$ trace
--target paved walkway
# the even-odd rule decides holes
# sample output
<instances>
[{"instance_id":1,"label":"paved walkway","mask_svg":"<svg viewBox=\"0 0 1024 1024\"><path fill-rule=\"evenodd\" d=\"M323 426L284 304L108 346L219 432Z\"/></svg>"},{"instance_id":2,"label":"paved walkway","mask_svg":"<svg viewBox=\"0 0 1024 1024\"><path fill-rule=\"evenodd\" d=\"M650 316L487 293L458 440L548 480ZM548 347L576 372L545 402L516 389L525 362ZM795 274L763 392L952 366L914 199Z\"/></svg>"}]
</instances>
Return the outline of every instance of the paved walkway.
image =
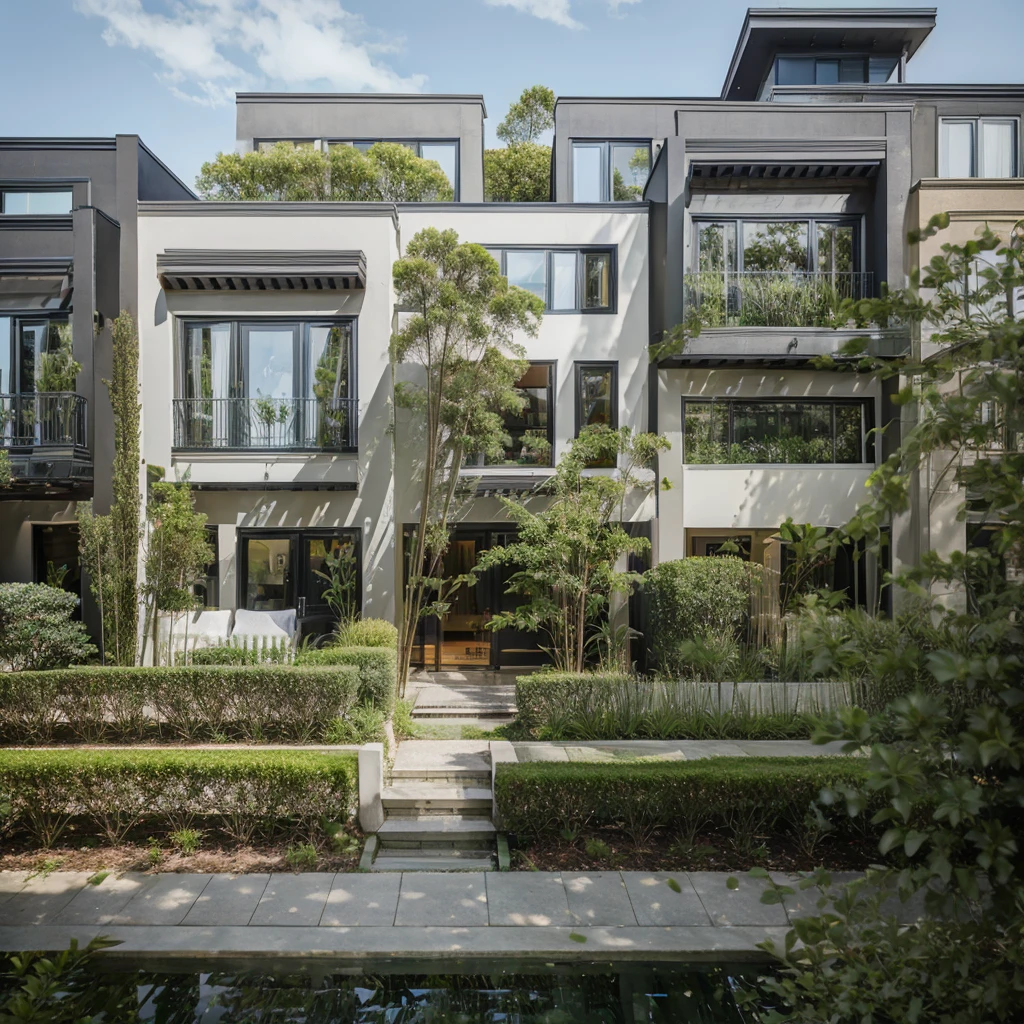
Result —
<instances>
[{"instance_id":1,"label":"paved walkway","mask_svg":"<svg viewBox=\"0 0 1024 1024\"><path fill-rule=\"evenodd\" d=\"M84 872L59 872L30 878L20 872L0 872L0 950L55 949L102 934L120 942L116 953L158 952L200 956L275 952L282 955L417 956L512 954L585 959L613 955L618 959L678 956L716 958L759 955L755 945L768 937L780 938L796 915L814 910L813 892L789 898L785 906L760 903L761 883L741 875L738 890L729 890L724 873L702 872L653 873L611 871L583 873L511 872L352 874L112 874L93 886Z\"/></svg>"}]
</instances>

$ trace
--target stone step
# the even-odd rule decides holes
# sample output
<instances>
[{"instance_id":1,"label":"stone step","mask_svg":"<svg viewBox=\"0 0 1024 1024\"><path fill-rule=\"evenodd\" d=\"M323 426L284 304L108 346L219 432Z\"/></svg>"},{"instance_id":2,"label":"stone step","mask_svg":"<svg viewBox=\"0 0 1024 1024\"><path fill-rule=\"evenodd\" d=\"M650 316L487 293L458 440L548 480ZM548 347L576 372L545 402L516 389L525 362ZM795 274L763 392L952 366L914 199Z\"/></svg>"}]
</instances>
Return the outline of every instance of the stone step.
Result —
<instances>
[{"instance_id":1,"label":"stone step","mask_svg":"<svg viewBox=\"0 0 1024 1024\"><path fill-rule=\"evenodd\" d=\"M478 814L489 815L492 808L492 794L489 787L446 786L429 781L410 781L397 784L385 789L382 794L382 802L386 813L389 817L401 814Z\"/></svg>"},{"instance_id":2,"label":"stone step","mask_svg":"<svg viewBox=\"0 0 1024 1024\"><path fill-rule=\"evenodd\" d=\"M369 868L373 872L404 871L488 871L495 870L496 865L494 856L486 851L457 851L432 853L428 851L421 853L382 850Z\"/></svg>"},{"instance_id":3,"label":"stone step","mask_svg":"<svg viewBox=\"0 0 1024 1024\"><path fill-rule=\"evenodd\" d=\"M491 781L490 770L447 768L427 768L419 767L403 768L395 767L391 774L393 782L404 784L414 782L427 782L441 785L445 784L467 788L481 787L489 789Z\"/></svg>"},{"instance_id":4,"label":"stone step","mask_svg":"<svg viewBox=\"0 0 1024 1024\"><path fill-rule=\"evenodd\" d=\"M506 719L514 718L517 710L515 705L473 704L461 704L425 706L417 705L412 712L412 717L426 719L443 718Z\"/></svg>"},{"instance_id":5,"label":"stone step","mask_svg":"<svg viewBox=\"0 0 1024 1024\"><path fill-rule=\"evenodd\" d=\"M485 818L475 818L456 815L422 815L414 817L388 817L378 830L377 835L382 844L387 845L398 843L428 843L434 845L440 844L493 841L496 829L492 822Z\"/></svg>"}]
</instances>

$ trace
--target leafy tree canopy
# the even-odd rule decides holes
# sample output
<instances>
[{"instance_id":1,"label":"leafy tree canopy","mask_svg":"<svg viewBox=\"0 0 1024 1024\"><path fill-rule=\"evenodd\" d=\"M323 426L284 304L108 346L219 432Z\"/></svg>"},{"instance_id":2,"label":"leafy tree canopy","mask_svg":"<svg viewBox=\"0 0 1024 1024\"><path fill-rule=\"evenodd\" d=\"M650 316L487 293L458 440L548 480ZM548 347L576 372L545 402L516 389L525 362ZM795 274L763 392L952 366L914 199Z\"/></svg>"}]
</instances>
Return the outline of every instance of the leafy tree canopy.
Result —
<instances>
[{"instance_id":1,"label":"leafy tree canopy","mask_svg":"<svg viewBox=\"0 0 1024 1024\"><path fill-rule=\"evenodd\" d=\"M551 89L541 85L535 85L524 90L518 100L512 103L506 116L496 130L497 137L510 146L528 142L536 142L542 133L554 128L554 118L555 94Z\"/></svg>"},{"instance_id":2,"label":"leafy tree canopy","mask_svg":"<svg viewBox=\"0 0 1024 1024\"><path fill-rule=\"evenodd\" d=\"M524 142L509 147L485 150L484 157L485 200L497 202L547 202L550 198L551 152L550 147L533 142Z\"/></svg>"},{"instance_id":3,"label":"leafy tree canopy","mask_svg":"<svg viewBox=\"0 0 1024 1024\"><path fill-rule=\"evenodd\" d=\"M333 146L328 153L280 142L268 151L256 151L244 154L220 153L214 161L205 163L196 181L197 192L206 199L229 201L377 201L394 202L449 201L454 198L453 187L437 162L420 158L408 147L398 143L380 142L363 151L348 145Z\"/></svg>"}]
</instances>

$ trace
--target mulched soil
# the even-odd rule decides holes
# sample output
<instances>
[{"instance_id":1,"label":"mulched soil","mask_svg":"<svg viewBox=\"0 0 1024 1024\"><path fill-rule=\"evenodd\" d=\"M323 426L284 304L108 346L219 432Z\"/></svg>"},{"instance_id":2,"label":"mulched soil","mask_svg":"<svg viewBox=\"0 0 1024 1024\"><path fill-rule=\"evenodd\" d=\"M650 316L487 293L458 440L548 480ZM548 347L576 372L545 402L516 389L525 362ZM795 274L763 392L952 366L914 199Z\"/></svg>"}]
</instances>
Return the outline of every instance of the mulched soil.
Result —
<instances>
[{"instance_id":1,"label":"mulched soil","mask_svg":"<svg viewBox=\"0 0 1024 1024\"><path fill-rule=\"evenodd\" d=\"M356 871L359 860L359 850L346 854L329 851L321 851L315 864L295 867L288 864L286 846L220 847L201 848L189 856L163 849L159 863L151 863L148 847L136 845L117 846L77 847L59 846L49 850L30 849L0 852L0 870L45 872L54 871L140 871L152 873L240 873L306 871L344 872Z\"/></svg>"},{"instance_id":2,"label":"mulched soil","mask_svg":"<svg viewBox=\"0 0 1024 1024\"><path fill-rule=\"evenodd\" d=\"M787 838L774 837L755 850L738 850L725 838L715 835L701 836L690 848L681 848L676 840L667 836L657 836L638 844L623 836L620 831L608 830L580 837L571 843L563 839L536 841L528 845L512 843L512 870L573 871L620 870L669 871L730 871L743 872L754 866L781 871L807 871L822 866L834 871L862 870L879 861L877 837L868 837L858 841L834 839L822 841L811 855ZM601 839L610 851L586 851L587 840Z\"/></svg>"}]
</instances>

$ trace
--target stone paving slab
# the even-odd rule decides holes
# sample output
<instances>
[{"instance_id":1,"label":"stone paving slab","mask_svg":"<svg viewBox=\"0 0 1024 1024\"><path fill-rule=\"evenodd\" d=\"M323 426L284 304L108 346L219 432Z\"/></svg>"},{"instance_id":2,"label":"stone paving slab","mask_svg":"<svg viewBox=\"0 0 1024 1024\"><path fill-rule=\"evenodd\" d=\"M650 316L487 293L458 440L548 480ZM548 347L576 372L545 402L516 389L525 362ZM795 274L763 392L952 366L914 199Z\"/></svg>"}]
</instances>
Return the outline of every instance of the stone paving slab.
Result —
<instances>
[{"instance_id":1,"label":"stone paving slab","mask_svg":"<svg viewBox=\"0 0 1024 1024\"><path fill-rule=\"evenodd\" d=\"M403 874L396 872L354 875L341 873L336 875L320 921L321 926L387 926L394 925Z\"/></svg>"},{"instance_id":2,"label":"stone paving slab","mask_svg":"<svg viewBox=\"0 0 1024 1024\"><path fill-rule=\"evenodd\" d=\"M24 871L0 871L0 906L21 890L26 883L29 877L29 873Z\"/></svg>"},{"instance_id":3,"label":"stone paving slab","mask_svg":"<svg viewBox=\"0 0 1024 1024\"><path fill-rule=\"evenodd\" d=\"M710 926L712 922L701 900L685 872L650 873L636 872L623 872L622 876L638 925L643 926ZM671 879L681 890L677 893L669 884Z\"/></svg>"},{"instance_id":4,"label":"stone paving slab","mask_svg":"<svg viewBox=\"0 0 1024 1024\"><path fill-rule=\"evenodd\" d=\"M720 926L786 926L788 922L787 912L781 904L764 904L760 902L760 897L767 883L751 878L741 872L734 875L739 885L734 889L728 888L726 881L729 876L719 872L688 872L687 876L714 924Z\"/></svg>"},{"instance_id":5,"label":"stone paving slab","mask_svg":"<svg viewBox=\"0 0 1024 1024\"><path fill-rule=\"evenodd\" d=\"M487 926L489 922L485 878L485 872L455 872L449 873L409 872L403 874L395 922L395 926L453 926L474 927Z\"/></svg>"},{"instance_id":6,"label":"stone paving slab","mask_svg":"<svg viewBox=\"0 0 1024 1024\"><path fill-rule=\"evenodd\" d=\"M100 934L121 943L103 953L105 958L157 953L209 961L214 958L270 954L307 959L320 956L350 959L392 957L424 959L460 956L521 956L525 958L591 961L596 958L622 960L764 960L764 955L756 945L769 937L780 943L787 929L756 927L631 928L549 927L274 927L48 926L31 929L31 949L65 950L72 938L83 944ZM0 950L26 949L26 929L0 926Z\"/></svg>"},{"instance_id":7,"label":"stone paving slab","mask_svg":"<svg viewBox=\"0 0 1024 1024\"><path fill-rule=\"evenodd\" d=\"M154 876L149 886L134 895L122 909L111 918L111 923L122 925L177 925L181 923L195 902L213 878L212 874L178 874L168 873Z\"/></svg>"},{"instance_id":8,"label":"stone paving slab","mask_svg":"<svg viewBox=\"0 0 1024 1024\"><path fill-rule=\"evenodd\" d=\"M215 926L247 926L270 880L269 873L238 875L214 875L183 919L184 925Z\"/></svg>"},{"instance_id":9,"label":"stone paving slab","mask_svg":"<svg viewBox=\"0 0 1024 1024\"><path fill-rule=\"evenodd\" d=\"M558 873L538 872L516 873L488 872L485 877L490 926L535 926L569 925L574 924L562 876Z\"/></svg>"},{"instance_id":10,"label":"stone paving slab","mask_svg":"<svg viewBox=\"0 0 1024 1024\"><path fill-rule=\"evenodd\" d=\"M78 893L54 918L54 924L74 924L109 923L128 903L132 898L144 892L156 880L156 876L132 872L127 872L121 875L110 874L97 884L87 884Z\"/></svg>"},{"instance_id":11,"label":"stone paving slab","mask_svg":"<svg viewBox=\"0 0 1024 1024\"><path fill-rule=\"evenodd\" d=\"M428 740L405 740L398 747L394 767L395 772L418 770L434 772L452 771L490 772L489 743L485 740L448 740L440 742Z\"/></svg>"},{"instance_id":12,"label":"stone paving slab","mask_svg":"<svg viewBox=\"0 0 1024 1024\"><path fill-rule=\"evenodd\" d=\"M598 872L563 873L562 877L570 910L578 923L595 926L637 926L637 921L621 875L618 871Z\"/></svg>"},{"instance_id":13,"label":"stone paving slab","mask_svg":"<svg viewBox=\"0 0 1024 1024\"><path fill-rule=\"evenodd\" d=\"M809 740L756 741L700 740L616 740L591 742L571 741L556 741L550 742L532 741L514 742L519 761L606 761L632 760L640 757L667 760L696 760L710 757L781 756L822 756L842 754L842 743L838 741L816 746Z\"/></svg>"},{"instance_id":14,"label":"stone paving slab","mask_svg":"<svg viewBox=\"0 0 1024 1024\"><path fill-rule=\"evenodd\" d=\"M315 926L319 924L329 896L334 878L334 873L311 872L299 874L273 873L249 922L252 926Z\"/></svg>"},{"instance_id":15,"label":"stone paving slab","mask_svg":"<svg viewBox=\"0 0 1024 1024\"><path fill-rule=\"evenodd\" d=\"M93 873L84 871L56 872L45 875L37 875L29 879L21 889L3 904L2 923L10 925L35 925L50 924L56 916L83 888Z\"/></svg>"}]
</instances>

